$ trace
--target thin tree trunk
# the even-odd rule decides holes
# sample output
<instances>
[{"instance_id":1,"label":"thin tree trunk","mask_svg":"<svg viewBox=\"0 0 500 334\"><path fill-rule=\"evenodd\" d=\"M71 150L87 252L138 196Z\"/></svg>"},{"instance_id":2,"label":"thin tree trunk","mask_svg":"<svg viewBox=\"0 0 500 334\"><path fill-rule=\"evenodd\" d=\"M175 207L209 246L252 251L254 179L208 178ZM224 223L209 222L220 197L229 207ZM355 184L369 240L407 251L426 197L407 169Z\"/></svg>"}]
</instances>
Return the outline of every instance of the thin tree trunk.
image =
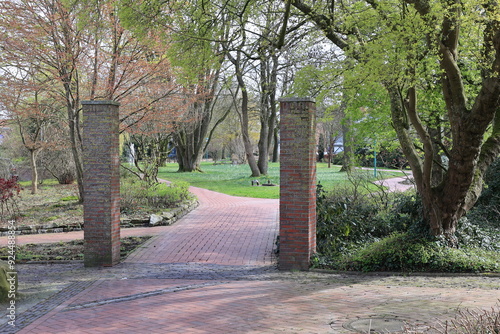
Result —
<instances>
[{"instance_id":1,"label":"thin tree trunk","mask_svg":"<svg viewBox=\"0 0 500 334\"><path fill-rule=\"evenodd\" d=\"M258 146L259 150L259 155L258 166L261 174L267 174L268 170L269 155L269 151L271 147L276 120L276 83L277 79L278 57L275 53L271 57L271 58L261 55L260 71L261 87L261 128Z\"/></svg>"},{"instance_id":2,"label":"thin tree trunk","mask_svg":"<svg viewBox=\"0 0 500 334\"><path fill-rule=\"evenodd\" d=\"M336 143L336 137L332 135L334 134L331 131L330 133L330 137L328 151L328 168L331 168L332 156L333 156L335 141Z\"/></svg>"},{"instance_id":3,"label":"thin tree trunk","mask_svg":"<svg viewBox=\"0 0 500 334\"><path fill-rule=\"evenodd\" d=\"M244 88L242 91L242 95L241 118L240 117L241 124L242 136L247 160L252 173L250 177L259 177L261 174L253 153L253 145L252 145L248 129L249 129L248 100L248 94Z\"/></svg>"},{"instance_id":4,"label":"thin tree trunk","mask_svg":"<svg viewBox=\"0 0 500 334\"><path fill-rule=\"evenodd\" d=\"M75 164L76 173L76 177L78 188L80 202L84 202L83 170L81 154L81 140L79 120L78 112L70 103L67 107L69 127L69 133L71 146L71 150L72 154ZM66 95L71 95L68 91Z\"/></svg>"},{"instance_id":5,"label":"thin tree trunk","mask_svg":"<svg viewBox=\"0 0 500 334\"><path fill-rule=\"evenodd\" d=\"M258 159L258 167L261 174L266 175L268 170L269 150L268 136L269 132L268 122L264 121L260 123L261 125L260 137L258 145L259 156Z\"/></svg>"},{"instance_id":6,"label":"thin tree trunk","mask_svg":"<svg viewBox=\"0 0 500 334\"><path fill-rule=\"evenodd\" d=\"M30 152L30 156L31 176L31 194L37 194L38 190L38 175L36 159L38 154L40 150L38 149L31 149Z\"/></svg>"},{"instance_id":7,"label":"thin tree trunk","mask_svg":"<svg viewBox=\"0 0 500 334\"><path fill-rule=\"evenodd\" d=\"M342 166L340 171L350 173L354 170L354 165L353 161L354 161L352 145L352 140L350 130L350 120L346 118L342 124L343 142L343 161Z\"/></svg>"},{"instance_id":8,"label":"thin tree trunk","mask_svg":"<svg viewBox=\"0 0 500 334\"><path fill-rule=\"evenodd\" d=\"M243 77L241 65L240 60L241 52L237 52L237 58L235 58L229 53L227 53L227 57L233 64L235 68L236 77L238 85L241 90L241 105L240 122L243 142L245 150L247 161L251 170L251 177L258 177L261 175L260 170L253 154L253 145L252 145L249 133L249 118L248 101L249 99L247 89ZM234 95L233 98L237 98Z\"/></svg>"},{"instance_id":9,"label":"thin tree trunk","mask_svg":"<svg viewBox=\"0 0 500 334\"><path fill-rule=\"evenodd\" d=\"M279 130L277 126L276 126L273 131L273 153L272 162L275 163L279 161Z\"/></svg>"}]
</instances>

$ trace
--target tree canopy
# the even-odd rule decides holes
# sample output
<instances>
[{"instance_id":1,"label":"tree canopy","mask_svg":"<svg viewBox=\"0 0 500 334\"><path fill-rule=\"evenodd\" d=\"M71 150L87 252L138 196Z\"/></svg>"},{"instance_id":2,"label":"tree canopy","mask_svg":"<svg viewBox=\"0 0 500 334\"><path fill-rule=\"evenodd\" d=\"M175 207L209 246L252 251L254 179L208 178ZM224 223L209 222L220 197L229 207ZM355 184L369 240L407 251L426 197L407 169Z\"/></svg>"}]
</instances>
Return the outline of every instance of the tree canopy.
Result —
<instances>
[{"instance_id":1,"label":"tree canopy","mask_svg":"<svg viewBox=\"0 0 500 334\"><path fill-rule=\"evenodd\" d=\"M423 199L425 217L434 235L445 235L452 245L457 222L474 204L482 189L482 178L487 168L500 153L499 97L500 89L500 7L495 1L438 1L418 0L396 1L349 1L345 2L292 0L293 6L319 27L330 41L336 45L353 65L353 73L360 83L377 81L384 87L390 100L391 120L404 153L409 161L418 190Z\"/></svg>"},{"instance_id":2,"label":"tree canopy","mask_svg":"<svg viewBox=\"0 0 500 334\"><path fill-rule=\"evenodd\" d=\"M234 110L238 116L246 155L253 175L266 173L271 144L278 148L278 115L276 99L293 91L315 95L322 110L337 110L338 117L345 117L343 128L355 127L360 140L381 143L395 135L410 165L418 191L423 201L425 218L433 234L445 236L453 244L453 235L458 221L475 203L482 189L483 174L500 152L500 5L493 0L385 0L290 0L284 2L219 0L159 1L104 0L2 1L0 19L0 65L5 73L13 67L24 73L34 73L31 81L48 88L43 94L58 100L59 109L66 111L70 140L77 170L80 176L80 99L102 98L119 100L123 103L122 129L136 135L148 129L152 136L165 131L176 145L180 171L195 171L216 127ZM255 109L259 114L258 160L254 156L256 146L249 133L249 113ZM220 96L232 95L232 103Z\"/></svg>"}]
</instances>

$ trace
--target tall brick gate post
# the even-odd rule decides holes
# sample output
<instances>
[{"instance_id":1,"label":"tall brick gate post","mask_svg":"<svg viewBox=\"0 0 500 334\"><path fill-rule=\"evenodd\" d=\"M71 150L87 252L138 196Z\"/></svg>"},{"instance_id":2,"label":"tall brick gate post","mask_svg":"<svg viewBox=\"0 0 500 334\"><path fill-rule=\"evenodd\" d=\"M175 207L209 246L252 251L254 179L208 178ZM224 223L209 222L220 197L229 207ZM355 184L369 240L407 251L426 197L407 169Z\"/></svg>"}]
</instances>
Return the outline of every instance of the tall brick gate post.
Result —
<instances>
[{"instance_id":1,"label":"tall brick gate post","mask_svg":"<svg viewBox=\"0 0 500 334\"><path fill-rule=\"evenodd\" d=\"M316 143L315 139L316 123L316 110L314 101L308 98L286 98L280 100L280 217L280 238L279 269L284 270L309 270L310 258L316 251Z\"/></svg>"},{"instance_id":2,"label":"tall brick gate post","mask_svg":"<svg viewBox=\"0 0 500 334\"><path fill-rule=\"evenodd\" d=\"M84 266L112 266L120 260L120 190L119 161L119 104L113 101L83 101L83 157L84 179L84 237L85 241L84 256Z\"/></svg>"}]
</instances>

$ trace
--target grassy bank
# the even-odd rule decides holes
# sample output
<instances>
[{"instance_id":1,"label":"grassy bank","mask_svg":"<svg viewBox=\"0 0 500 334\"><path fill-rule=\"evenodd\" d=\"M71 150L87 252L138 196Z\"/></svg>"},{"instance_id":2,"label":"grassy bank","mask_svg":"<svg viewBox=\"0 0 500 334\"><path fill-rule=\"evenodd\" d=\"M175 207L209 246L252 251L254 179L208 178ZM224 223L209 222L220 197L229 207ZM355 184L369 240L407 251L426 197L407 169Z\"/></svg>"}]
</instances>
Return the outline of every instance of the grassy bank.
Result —
<instances>
[{"instance_id":1,"label":"grassy bank","mask_svg":"<svg viewBox=\"0 0 500 334\"><path fill-rule=\"evenodd\" d=\"M256 179L262 184L269 182L276 185L280 185L279 167L279 163L270 163L269 166L268 174L257 178L249 176L251 173L248 165L219 164L215 165L211 162L203 162L201 168L203 172L183 173L177 173L178 167L177 163L171 163L160 169L159 177L171 181L183 181L187 182L192 186L211 190L235 196L239 196L259 198L279 198L279 186L261 187L252 187L251 182ZM317 179L327 190L336 186L350 185L350 183L347 173L340 172L340 166L333 166L329 169L326 163L317 163ZM396 170L392 171L379 171L377 178L373 177L373 170L358 170L356 173L364 178L371 180L402 176L402 173ZM373 186L372 190L376 191L377 187Z\"/></svg>"}]
</instances>

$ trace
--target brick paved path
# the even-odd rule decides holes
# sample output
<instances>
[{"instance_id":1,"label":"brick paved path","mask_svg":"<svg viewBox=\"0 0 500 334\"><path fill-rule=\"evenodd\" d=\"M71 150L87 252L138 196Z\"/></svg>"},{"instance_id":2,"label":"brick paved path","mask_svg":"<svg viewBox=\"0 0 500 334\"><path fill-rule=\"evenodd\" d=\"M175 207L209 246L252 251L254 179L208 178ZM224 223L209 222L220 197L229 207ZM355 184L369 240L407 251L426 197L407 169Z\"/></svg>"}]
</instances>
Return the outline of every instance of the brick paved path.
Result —
<instances>
[{"instance_id":1,"label":"brick paved path","mask_svg":"<svg viewBox=\"0 0 500 334\"><path fill-rule=\"evenodd\" d=\"M276 239L278 228L278 200L256 199L229 196L198 188L192 188L200 203L199 207L189 214L188 219L184 219L181 224L175 224L172 229L165 230L160 236L148 243L146 247L130 256L126 262L147 263L187 263L191 262L233 265L270 265L274 263L273 248Z\"/></svg>"},{"instance_id":2,"label":"brick paved path","mask_svg":"<svg viewBox=\"0 0 500 334\"><path fill-rule=\"evenodd\" d=\"M445 277L367 276L317 273L277 272L272 250L278 226L277 219L278 201L237 198L199 189L194 189L201 202L199 207L172 226L162 231L144 247L113 268L86 268L73 264L55 266L48 274L70 281L63 290L18 317L19 333L240 333L353 333L346 324L359 318L403 320L414 325L423 325L435 322L435 318L450 319L458 306L489 309L500 299L500 278L476 276ZM4 324L0 329L1 333L16 332Z\"/></svg>"}]
</instances>

